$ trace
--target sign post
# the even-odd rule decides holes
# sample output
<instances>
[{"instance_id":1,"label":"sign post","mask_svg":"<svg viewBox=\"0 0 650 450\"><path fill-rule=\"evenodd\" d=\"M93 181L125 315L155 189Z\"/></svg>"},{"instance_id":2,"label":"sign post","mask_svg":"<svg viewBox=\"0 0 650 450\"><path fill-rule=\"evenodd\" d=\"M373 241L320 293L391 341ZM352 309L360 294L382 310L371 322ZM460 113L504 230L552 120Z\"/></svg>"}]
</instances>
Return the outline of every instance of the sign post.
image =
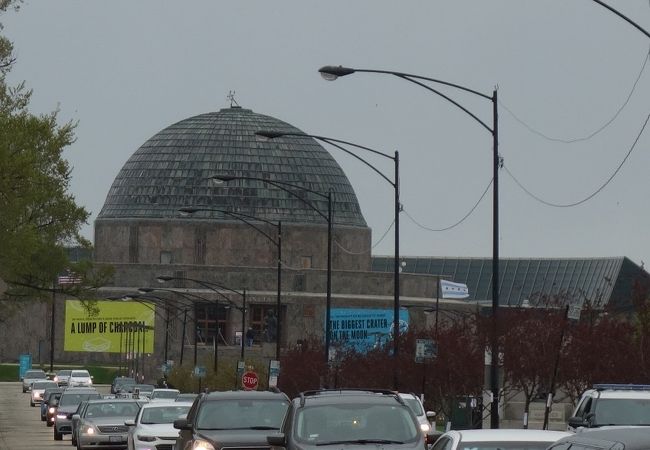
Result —
<instances>
[{"instance_id":1,"label":"sign post","mask_svg":"<svg viewBox=\"0 0 650 450\"><path fill-rule=\"evenodd\" d=\"M257 373L251 371L247 371L242 375L241 379L242 387L246 390L256 390L258 386L259 379Z\"/></svg>"},{"instance_id":2,"label":"sign post","mask_svg":"<svg viewBox=\"0 0 650 450\"><path fill-rule=\"evenodd\" d=\"M268 387L269 389L277 387L278 383L278 379L280 371L280 361L276 360L269 360L268 383Z\"/></svg>"}]
</instances>

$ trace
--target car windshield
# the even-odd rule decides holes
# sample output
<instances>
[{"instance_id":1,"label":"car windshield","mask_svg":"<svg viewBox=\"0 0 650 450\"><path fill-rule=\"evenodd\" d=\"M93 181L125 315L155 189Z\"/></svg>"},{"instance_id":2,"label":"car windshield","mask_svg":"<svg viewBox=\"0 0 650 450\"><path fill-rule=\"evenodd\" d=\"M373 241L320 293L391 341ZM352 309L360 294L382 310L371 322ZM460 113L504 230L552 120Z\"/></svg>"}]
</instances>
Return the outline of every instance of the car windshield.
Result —
<instances>
[{"instance_id":1,"label":"car windshield","mask_svg":"<svg viewBox=\"0 0 650 450\"><path fill-rule=\"evenodd\" d=\"M135 384L136 382L134 378L131 378L126 377L122 378L118 378L114 380L114 385L117 386L125 384Z\"/></svg>"},{"instance_id":2,"label":"car windshield","mask_svg":"<svg viewBox=\"0 0 650 450\"><path fill-rule=\"evenodd\" d=\"M46 398L48 402L51 402L52 399L60 399L61 395L60 391L59 393L49 393Z\"/></svg>"},{"instance_id":3,"label":"car windshield","mask_svg":"<svg viewBox=\"0 0 650 450\"><path fill-rule=\"evenodd\" d=\"M136 389L137 389L141 392L153 392L154 388L154 386L153 385L143 384L137 384L133 386L134 391Z\"/></svg>"},{"instance_id":4,"label":"car windshield","mask_svg":"<svg viewBox=\"0 0 650 450\"><path fill-rule=\"evenodd\" d=\"M408 409L402 406L369 404L356 404L337 404L307 407L299 410L295 419L295 431L297 440L314 445L325 445L337 443L359 442L364 443L378 442L383 443L400 443L411 442L421 437L421 434L416 426Z\"/></svg>"},{"instance_id":5,"label":"car windshield","mask_svg":"<svg viewBox=\"0 0 650 450\"><path fill-rule=\"evenodd\" d=\"M456 449L461 450L544 450L555 441L541 442L469 442L465 443L461 441Z\"/></svg>"},{"instance_id":6,"label":"car windshield","mask_svg":"<svg viewBox=\"0 0 650 450\"><path fill-rule=\"evenodd\" d=\"M282 423L288 407L288 402L284 400L234 399L206 401L199 410L196 425L198 429L222 430L227 429L279 429Z\"/></svg>"},{"instance_id":7,"label":"car windshield","mask_svg":"<svg viewBox=\"0 0 650 450\"><path fill-rule=\"evenodd\" d=\"M152 397L158 399L174 399L179 395L179 391L154 391Z\"/></svg>"},{"instance_id":8,"label":"car windshield","mask_svg":"<svg viewBox=\"0 0 650 450\"><path fill-rule=\"evenodd\" d=\"M139 405L135 402L103 402L99 403L89 403L84 414L86 418L117 417L122 417L135 418L139 410Z\"/></svg>"},{"instance_id":9,"label":"car windshield","mask_svg":"<svg viewBox=\"0 0 650 450\"><path fill-rule=\"evenodd\" d=\"M180 394L176 397L176 401L181 402L193 402L194 400L198 395L199 394Z\"/></svg>"},{"instance_id":10,"label":"car windshield","mask_svg":"<svg viewBox=\"0 0 650 450\"><path fill-rule=\"evenodd\" d=\"M593 426L616 425L650 425L650 399L601 399L597 401L596 405L595 418L593 422Z\"/></svg>"},{"instance_id":11,"label":"car windshield","mask_svg":"<svg viewBox=\"0 0 650 450\"><path fill-rule=\"evenodd\" d=\"M57 383L56 382L48 381L44 381L40 382L34 382L32 386L33 389L38 390L43 390L47 388L53 387L57 387Z\"/></svg>"},{"instance_id":12,"label":"car windshield","mask_svg":"<svg viewBox=\"0 0 650 450\"><path fill-rule=\"evenodd\" d=\"M422 408L421 404L419 400L411 397L405 397L407 398L403 398L405 404L413 411L416 416L420 416L424 415L424 412Z\"/></svg>"},{"instance_id":13,"label":"car windshield","mask_svg":"<svg viewBox=\"0 0 650 450\"><path fill-rule=\"evenodd\" d=\"M86 371L72 371L71 373L71 377L84 377L89 378L90 376L88 372Z\"/></svg>"},{"instance_id":14,"label":"car windshield","mask_svg":"<svg viewBox=\"0 0 650 450\"><path fill-rule=\"evenodd\" d=\"M190 408L190 405L177 405L172 406L160 406L143 408L140 423L145 424L171 424L177 419L186 417L187 414Z\"/></svg>"},{"instance_id":15,"label":"car windshield","mask_svg":"<svg viewBox=\"0 0 650 450\"><path fill-rule=\"evenodd\" d=\"M98 393L65 393L65 395L62 395L59 402L59 406L64 406L77 405L81 403L82 401L92 399L100 399L101 395Z\"/></svg>"},{"instance_id":16,"label":"car windshield","mask_svg":"<svg viewBox=\"0 0 650 450\"><path fill-rule=\"evenodd\" d=\"M57 376L62 377L69 377L71 373L71 370L62 370L58 372L57 371Z\"/></svg>"},{"instance_id":17,"label":"car windshield","mask_svg":"<svg viewBox=\"0 0 650 450\"><path fill-rule=\"evenodd\" d=\"M24 378L37 379L45 379L47 378L46 374L42 371L27 371L24 376Z\"/></svg>"}]
</instances>

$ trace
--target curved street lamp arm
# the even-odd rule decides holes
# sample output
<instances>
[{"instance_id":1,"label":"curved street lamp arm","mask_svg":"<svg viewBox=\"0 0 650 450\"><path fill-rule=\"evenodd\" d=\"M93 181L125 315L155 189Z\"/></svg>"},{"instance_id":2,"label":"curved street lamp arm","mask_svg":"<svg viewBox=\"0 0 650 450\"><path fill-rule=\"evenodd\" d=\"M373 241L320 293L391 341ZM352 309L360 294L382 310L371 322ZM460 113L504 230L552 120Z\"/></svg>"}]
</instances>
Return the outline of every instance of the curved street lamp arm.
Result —
<instances>
[{"instance_id":1,"label":"curved street lamp arm","mask_svg":"<svg viewBox=\"0 0 650 450\"><path fill-rule=\"evenodd\" d=\"M329 196L320 192L298 185L291 183L265 179L257 177L237 176L218 175L209 178L225 181L242 180L250 180L259 181L270 184L285 192L286 192L299 200L309 207L318 214L325 220L329 218L324 214L315 206L310 202L306 200L289 188L308 192L319 196L329 201ZM288 186L288 188L283 186Z\"/></svg>"},{"instance_id":2,"label":"curved street lamp arm","mask_svg":"<svg viewBox=\"0 0 650 450\"><path fill-rule=\"evenodd\" d=\"M217 289L215 287L237 294L245 298L245 293L241 292L213 282L208 282L196 279L190 278L180 277L160 276L156 278L161 281L181 280L190 281L198 284L212 291L221 296L232 306L236 308L240 309L240 307L234 303L224 294Z\"/></svg>"},{"instance_id":3,"label":"curved street lamp arm","mask_svg":"<svg viewBox=\"0 0 650 450\"><path fill-rule=\"evenodd\" d=\"M639 25L621 13L612 7L599 0L591 0L602 6L615 14L636 28L648 37L650 38L650 33L643 28Z\"/></svg>"},{"instance_id":4,"label":"curved street lamp arm","mask_svg":"<svg viewBox=\"0 0 650 450\"><path fill-rule=\"evenodd\" d=\"M412 78L415 78L429 79L422 77L415 77L411 78L411 75L395 75L403 79L418 85L440 96L454 105L463 111L471 117L486 129L492 134L494 133L494 130L491 128L474 114L454 100L437 90ZM483 97L488 98L492 101L492 97L488 97L483 94L475 92L470 90L470 91Z\"/></svg>"},{"instance_id":5,"label":"curved street lamp arm","mask_svg":"<svg viewBox=\"0 0 650 450\"><path fill-rule=\"evenodd\" d=\"M337 144L342 144L368 151L372 153L395 161L395 157L377 150L347 141L323 136L304 133L284 132L268 130L262 130L255 133L257 135L269 139L273 139L281 137L309 137L329 144L352 156L370 168L392 185L396 184L392 181L373 165L355 153Z\"/></svg>"},{"instance_id":6,"label":"curved street lamp arm","mask_svg":"<svg viewBox=\"0 0 650 450\"><path fill-rule=\"evenodd\" d=\"M208 211L219 212L225 214L243 222L256 230L277 246L279 245L278 241L247 219L257 220L268 224L278 228L277 224L265 219L242 213L229 211L220 209L216 209L205 207L192 208L190 207L184 207L179 209L179 212L191 214L195 212Z\"/></svg>"}]
</instances>

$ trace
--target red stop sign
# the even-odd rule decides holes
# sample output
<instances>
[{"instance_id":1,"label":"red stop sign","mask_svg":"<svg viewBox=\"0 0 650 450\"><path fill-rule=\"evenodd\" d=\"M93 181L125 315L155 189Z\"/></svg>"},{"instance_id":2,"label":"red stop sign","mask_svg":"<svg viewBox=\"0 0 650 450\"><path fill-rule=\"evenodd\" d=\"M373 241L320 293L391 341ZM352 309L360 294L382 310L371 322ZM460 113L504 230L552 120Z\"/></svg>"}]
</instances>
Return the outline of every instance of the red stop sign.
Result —
<instances>
[{"instance_id":1,"label":"red stop sign","mask_svg":"<svg viewBox=\"0 0 650 450\"><path fill-rule=\"evenodd\" d=\"M258 375L254 372L248 371L250 372L245 372L242 376L242 386L247 390L256 390L258 386Z\"/></svg>"}]
</instances>

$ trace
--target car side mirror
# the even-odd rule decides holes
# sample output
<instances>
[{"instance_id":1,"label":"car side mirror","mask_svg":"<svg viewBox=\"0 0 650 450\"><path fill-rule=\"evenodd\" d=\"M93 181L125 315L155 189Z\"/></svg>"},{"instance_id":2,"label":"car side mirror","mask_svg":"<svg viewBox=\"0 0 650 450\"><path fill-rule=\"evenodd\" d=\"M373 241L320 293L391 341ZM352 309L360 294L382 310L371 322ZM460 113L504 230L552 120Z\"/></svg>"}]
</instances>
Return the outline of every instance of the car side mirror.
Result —
<instances>
[{"instance_id":1,"label":"car side mirror","mask_svg":"<svg viewBox=\"0 0 650 450\"><path fill-rule=\"evenodd\" d=\"M583 427L587 425L585 420L581 417L576 416L574 417L570 417L568 420L568 424L569 426L574 428Z\"/></svg>"},{"instance_id":2,"label":"car side mirror","mask_svg":"<svg viewBox=\"0 0 650 450\"><path fill-rule=\"evenodd\" d=\"M286 437L284 433L278 433L278 434L267 436L267 443L272 446L277 447L286 447L287 441L286 442Z\"/></svg>"},{"instance_id":3,"label":"car side mirror","mask_svg":"<svg viewBox=\"0 0 650 450\"><path fill-rule=\"evenodd\" d=\"M175 429L184 430L191 430L192 428L191 422L190 424L187 419L177 419L173 421L173 425Z\"/></svg>"},{"instance_id":4,"label":"car side mirror","mask_svg":"<svg viewBox=\"0 0 650 450\"><path fill-rule=\"evenodd\" d=\"M135 426L135 420L131 419L126 419L128 420L125 420L124 424L127 426Z\"/></svg>"},{"instance_id":5,"label":"car side mirror","mask_svg":"<svg viewBox=\"0 0 650 450\"><path fill-rule=\"evenodd\" d=\"M431 420L435 418L436 416L436 412L432 411L427 411L426 414L427 419Z\"/></svg>"},{"instance_id":6,"label":"car side mirror","mask_svg":"<svg viewBox=\"0 0 650 450\"><path fill-rule=\"evenodd\" d=\"M72 420L80 420L80 415L78 414L73 414L72 416Z\"/></svg>"}]
</instances>

